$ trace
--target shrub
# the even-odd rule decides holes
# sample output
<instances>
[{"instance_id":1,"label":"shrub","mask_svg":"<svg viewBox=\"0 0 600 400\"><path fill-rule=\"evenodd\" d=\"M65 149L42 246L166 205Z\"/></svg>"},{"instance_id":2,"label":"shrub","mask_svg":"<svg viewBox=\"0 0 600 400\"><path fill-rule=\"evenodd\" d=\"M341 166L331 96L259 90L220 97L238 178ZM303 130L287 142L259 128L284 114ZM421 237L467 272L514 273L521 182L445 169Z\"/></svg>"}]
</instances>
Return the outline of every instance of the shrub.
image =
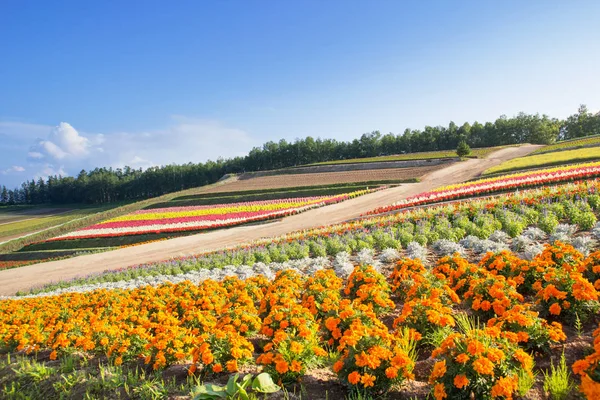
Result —
<instances>
[{"instance_id":1,"label":"shrub","mask_svg":"<svg viewBox=\"0 0 600 400\"><path fill-rule=\"evenodd\" d=\"M461 140L458 144L456 151L458 157L465 157L471 154L471 149L467 143L463 140Z\"/></svg>"},{"instance_id":2,"label":"shrub","mask_svg":"<svg viewBox=\"0 0 600 400\"><path fill-rule=\"evenodd\" d=\"M405 331L395 336L390 333L383 324L363 324L361 319L354 319L348 328L343 333L338 350L342 352L340 357L333 366L334 372L338 374L340 381L348 386L351 392L358 392L378 394L388 391L391 385L400 383L407 379L412 379L416 356L414 343L409 332Z\"/></svg>"},{"instance_id":3,"label":"shrub","mask_svg":"<svg viewBox=\"0 0 600 400\"><path fill-rule=\"evenodd\" d=\"M550 344L566 340L561 324L557 322L553 322L550 324L545 320L539 317L539 313L531 310L530 304L518 304L509 309L501 316L493 318L488 321L487 325L491 327L496 327L500 329L503 337L531 351L548 352L550 348Z\"/></svg>"},{"instance_id":4,"label":"shrub","mask_svg":"<svg viewBox=\"0 0 600 400\"><path fill-rule=\"evenodd\" d=\"M263 347L264 353L257 358L256 362L264 366L264 371L275 377L280 384L295 381L306 372L307 368L318 364L321 358L328 354L319 346L318 325L310 311L306 308L297 304L286 305L273 307L270 313L263 321L262 333L272 339Z\"/></svg>"},{"instance_id":5,"label":"shrub","mask_svg":"<svg viewBox=\"0 0 600 400\"><path fill-rule=\"evenodd\" d=\"M429 382L433 385L433 395L436 400L449 399L468 399L472 398L483 399L498 397L511 398L518 391L518 378L520 373L532 374L533 360L525 351L519 349L517 345L502 337L499 328L485 328L471 327L460 333L451 333L431 355L437 359L429 378Z\"/></svg>"},{"instance_id":6,"label":"shrub","mask_svg":"<svg viewBox=\"0 0 600 400\"><path fill-rule=\"evenodd\" d=\"M581 383L580 390L586 397L589 400L600 398L600 327L594 331L594 342L593 353L582 359L575 362L572 367L574 372L581 377Z\"/></svg>"},{"instance_id":7,"label":"shrub","mask_svg":"<svg viewBox=\"0 0 600 400\"><path fill-rule=\"evenodd\" d=\"M347 285L344 290L344 294L354 301L371 306L377 315L384 313L393 309L395 305L390 298L391 290L384 276L372 267L372 266L365 265L356 267L348 279Z\"/></svg>"}]
</instances>

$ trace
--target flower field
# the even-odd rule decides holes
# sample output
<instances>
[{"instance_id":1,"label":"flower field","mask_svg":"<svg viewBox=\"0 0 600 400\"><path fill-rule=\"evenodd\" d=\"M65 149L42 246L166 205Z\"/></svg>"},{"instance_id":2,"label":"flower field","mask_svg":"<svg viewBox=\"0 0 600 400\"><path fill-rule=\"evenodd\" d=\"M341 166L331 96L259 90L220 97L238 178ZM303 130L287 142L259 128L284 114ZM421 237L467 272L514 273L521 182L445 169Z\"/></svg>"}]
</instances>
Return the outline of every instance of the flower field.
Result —
<instances>
[{"instance_id":1,"label":"flower field","mask_svg":"<svg viewBox=\"0 0 600 400\"><path fill-rule=\"evenodd\" d=\"M428 268L418 259L403 258L392 264L391 270L364 264L355 266L347 279L342 279L332 270L318 270L311 276L304 276L293 270L282 270L271 280L261 275L246 278L228 277L221 281L206 280L199 284L188 282L127 290L99 290L88 294L72 293L47 297L3 301L0 305L0 342L8 351L30 353L48 350L50 361L76 354L104 357L117 366L139 360L156 372L180 363L192 375L197 374L206 377L235 372L251 364L267 372L281 385L296 382L316 366L329 364L332 373L347 390L379 394L408 381L417 379L414 371L420 353L435 361L426 378L435 399L458 398L511 398L526 394L525 376L532 376L535 363L567 340L563 324L571 325L576 316L585 323L597 323L598 292L588 277L600 279L600 252L585 257L571 246L557 242L548 246L531 261L520 259L510 252L488 253L476 264L456 254L439 258ZM595 395L600 384L593 380L598 368L598 355L593 354L575 363L575 371L584 376L582 392ZM476 315L480 324L473 323L468 315ZM256 346L254 337L265 338ZM336 355L329 362L326 356L332 352Z\"/></svg>"},{"instance_id":2,"label":"flower field","mask_svg":"<svg viewBox=\"0 0 600 400\"><path fill-rule=\"evenodd\" d=\"M302 212L309 209L339 202L368 193L374 190L360 190L350 193L333 196L323 196L252 202L204 206L174 207L138 211L131 214L110 219L94 225L53 238L47 241L56 241L76 239L111 237L157 233L195 231L228 227L253 222L268 220Z\"/></svg>"},{"instance_id":3,"label":"flower field","mask_svg":"<svg viewBox=\"0 0 600 400\"><path fill-rule=\"evenodd\" d=\"M594 147L600 145L600 136L590 136L581 138L558 142L551 145L546 146L533 152L532 155L566 150L579 148L586 147Z\"/></svg>"},{"instance_id":4,"label":"flower field","mask_svg":"<svg viewBox=\"0 0 600 400\"><path fill-rule=\"evenodd\" d=\"M317 370L331 392L373 398L387 393L391 398L480 399L540 398L546 392L558 396L558 389L548 382L564 348L566 366L574 375L565 382L588 399L596 399L600 386L599 348L600 232L600 181L594 179L543 187L493 197L411 209L393 215L375 216L339 225L293 233L231 249L108 273L38 289L34 295L0 300L0 352L16 354L46 354L50 381L68 360L102 360L114 371L124 371L134 365L144 365L155 386L176 366L185 374L210 383L237 371L245 373L267 372L282 387L310 384ZM97 393L98 386L89 384L93 376L74 382L72 393ZM22 381L11 381L0 387L4 394L26 389ZM193 384L184 390L162 386L167 394L191 395ZM47 398L59 398L58 390L48 385ZM324 390L309 398L327 398ZM11 369L22 371L26 366L12 364Z\"/></svg>"},{"instance_id":5,"label":"flower field","mask_svg":"<svg viewBox=\"0 0 600 400\"><path fill-rule=\"evenodd\" d=\"M600 159L600 147L591 147L587 148L582 148L565 150L558 152L531 155L512 159L504 162L483 172L483 175L501 173L536 168L550 167L551 166L594 161Z\"/></svg>"},{"instance_id":6,"label":"flower field","mask_svg":"<svg viewBox=\"0 0 600 400\"><path fill-rule=\"evenodd\" d=\"M600 162L592 162L594 163L578 164L570 166L551 168L539 171L528 172L478 180L450 186L443 187L402 200L386 207L380 207L366 214L368 215L378 214L415 206L453 200L467 197L480 196L510 190L515 190L542 185L549 185L567 181L593 178L600 175Z\"/></svg>"}]
</instances>

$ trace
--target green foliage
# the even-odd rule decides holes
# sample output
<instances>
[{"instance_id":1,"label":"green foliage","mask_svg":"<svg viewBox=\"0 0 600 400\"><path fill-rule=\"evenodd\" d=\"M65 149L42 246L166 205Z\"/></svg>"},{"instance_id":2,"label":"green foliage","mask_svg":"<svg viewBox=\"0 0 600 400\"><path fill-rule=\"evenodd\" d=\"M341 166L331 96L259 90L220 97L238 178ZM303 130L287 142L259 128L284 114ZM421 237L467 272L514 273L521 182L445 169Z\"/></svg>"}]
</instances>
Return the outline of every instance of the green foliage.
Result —
<instances>
[{"instance_id":1,"label":"green foliage","mask_svg":"<svg viewBox=\"0 0 600 400\"><path fill-rule=\"evenodd\" d=\"M462 158L467 156L471 154L471 149L467 143L463 140L458 143L458 145L456 151L457 155Z\"/></svg>"},{"instance_id":2,"label":"green foliage","mask_svg":"<svg viewBox=\"0 0 600 400\"><path fill-rule=\"evenodd\" d=\"M574 388L574 384L571 379L571 375L567 366L565 357L563 351L558 367L555 367L554 363L551 364L550 372L544 372L544 381L543 385L544 391L550 394L552 400L562 400L566 399Z\"/></svg>"},{"instance_id":3,"label":"green foliage","mask_svg":"<svg viewBox=\"0 0 600 400\"><path fill-rule=\"evenodd\" d=\"M528 374L525 370L520 370L518 374L519 379L518 380L518 385L517 392L521 397L525 397L535 384L537 376L537 373Z\"/></svg>"},{"instance_id":4,"label":"green foliage","mask_svg":"<svg viewBox=\"0 0 600 400\"><path fill-rule=\"evenodd\" d=\"M269 374L262 373L253 378L251 374L245 375L240 382L238 373L230 377L226 386L221 386L214 384L208 384L200 385L191 391L192 400L214 400L218 399L245 400L256 399L255 395L248 392L251 390L257 393L267 394L268 393L277 393L281 388L275 384Z\"/></svg>"},{"instance_id":5,"label":"green foliage","mask_svg":"<svg viewBox=\"0 0 600 400\"><path fill-rule=\"evenodd\" d=\"M549 234L553 233L559 223L559 219L557 217L554 213L548 211L541 216L538 223L538 227L545 232Z\"/></svg>"}]
</instances>

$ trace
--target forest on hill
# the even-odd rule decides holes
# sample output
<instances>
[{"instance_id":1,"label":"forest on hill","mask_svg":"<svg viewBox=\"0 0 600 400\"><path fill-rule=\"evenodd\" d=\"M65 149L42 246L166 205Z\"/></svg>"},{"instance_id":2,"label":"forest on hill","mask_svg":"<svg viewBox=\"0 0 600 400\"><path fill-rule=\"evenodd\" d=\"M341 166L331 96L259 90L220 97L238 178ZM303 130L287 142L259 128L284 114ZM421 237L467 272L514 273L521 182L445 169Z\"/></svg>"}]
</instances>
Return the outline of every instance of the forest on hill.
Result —
<instances>
[{"instance_id":1,"label":"forest on hill","mask_svg":"<svg viewBox=\"0 0 600 400\"><path fill-rule=\"evenodd\" d=\"M421 130L407 129L400 134L373 131L351 141L342 141L308 137L290 142L283 139L278 142L269 141L262 146L254 148L246 156L199 163L174 164L149 168L145 170L127 167L114 169L110 168L98 168L88 171L83 170L76 176L52 176L24 182L20 188L10 189L4 186L0 186L0 204L6 205L19 204L36 204L105 203L143 199L216 182L225 174L252 171L262 171L328 161L406 153L455 149L461 140L465 140L472 147L486 147L524 143L548 144L559 141L600 134L600 113L592 114L583 104L576 113L563 120L552 118L546 115L520 113L513 117L501 116L493 122L457 125L453 121L446 126L427 126Z\"/></svg>"}]
</instances>

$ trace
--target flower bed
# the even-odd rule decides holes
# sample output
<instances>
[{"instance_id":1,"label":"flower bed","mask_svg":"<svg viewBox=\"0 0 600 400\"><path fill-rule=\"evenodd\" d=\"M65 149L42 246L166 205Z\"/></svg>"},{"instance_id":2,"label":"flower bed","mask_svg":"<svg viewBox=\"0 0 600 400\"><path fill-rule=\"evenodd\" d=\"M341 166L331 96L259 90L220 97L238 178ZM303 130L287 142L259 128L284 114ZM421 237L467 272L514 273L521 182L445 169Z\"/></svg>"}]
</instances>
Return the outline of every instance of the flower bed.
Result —
<instances>
[{"instance_id":1,"label":"flower bed","mask_svg":"<svg viewBox=\"0 0 600 400\"><path fill-rule=\"evenodd\" d=\"M478 180L461 184L443 187L405 199L388 206L377 208L364 215L371 215L384 213L415 206L435 203L468 197L485 195L510 190L516 190L535 186L551 184L582 179L587 179L600 176L600 161L591 163L579 164L570 166L553 168L498 177Z\"/></svg>"},{"instance_id":2,"label":"flower bed","mask_svg":"<svg viewBox=\"0 0 600 400\"><path fill-rule=\"evenodd\" d=\"M228 227L253 222L268 220L298 213L314 208L336 203L368 193L375 190L362 190L340 195L299 198L241 203L225 204L206 206L176 207L138 211L134 213L111 219L46 241L59 241L77 239L84 239L160 233L195 231Z\"/></svg>"},{"instance_id":3,"label":"flower bed","mask_svg":"<svg viewBox=\"0 0 600 400\"><path fill-rule=\"evenodd\" d=\"M368 265L357 265L346 281L337 277L331 269L318 271L310 278L292 269L280 271L270 279L258 273L243 279L229 275L221 281L208 279L195 283L188 281L124 290L98 290L84 294L74 293L26 299L0 301L0 350L30 354L48 350L50 360L67 358L74 354L84 354L88 357L107 357L112 365L144 363L159 372L177 364L190 374L205 377L234 372L254 363L272 376L282 386L300 381L315 367L326 365L331 371L328 383L344 386L348 392L377 396L388 392L395 385L417 379L429 387L434 398L469 398L473 392L477 398L514 398L524 386L518 383L524 375L533 376L533 355L544 357L545 352L560 349L567 338L561 324L572 324L567 314L545 313L547 319L539 317L548 307L547 303L520 301L534 290L529 299L544 298L552 272L568 263L571 278L584 283L584 287L573 285L560 287L568 300L594 312L598 310L598 293L584 276L597 255L586 258L571 247L558 242L549 246L532 261L522 260L511 253L488 254L478 263L471 263L457 254L435 260L435 269L429 270L418 261L400 259L389 276ZM592 400L597 390L597 338L596 353L572 366L582 377L582 391ZM427 355L432 365L425 377L417 378L414 373L417 351ZM480 290L481 283L495 278L502 277L487 294ZM479 313L479 324L465 316L479 308L493 312ZM509 260L515 262L509 280L502 275ZM389 320L397 307L401 314L390 327ZM534 277L534 285L527 285L529 275Z\"/></svg>"}]
</instances>

